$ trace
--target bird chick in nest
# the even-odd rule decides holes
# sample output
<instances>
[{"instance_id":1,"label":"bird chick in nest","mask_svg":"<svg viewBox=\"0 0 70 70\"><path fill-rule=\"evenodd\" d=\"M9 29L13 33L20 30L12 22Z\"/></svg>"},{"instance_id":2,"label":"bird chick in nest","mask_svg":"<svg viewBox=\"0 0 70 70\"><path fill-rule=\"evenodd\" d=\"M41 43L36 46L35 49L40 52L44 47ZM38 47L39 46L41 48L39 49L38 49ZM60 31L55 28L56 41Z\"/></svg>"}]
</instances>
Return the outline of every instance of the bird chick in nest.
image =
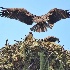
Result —
<instances>
[{"instance_id":1,"label":"bird chick in nest","mask_svg":"<svg viewBox=\"0 0 70 70\"><path fill-rule=\"evenodd\" d=\"M29 41L33 40L33 36L32 32L28 32L30 33L25 37L25 41Z\"/></svg>"},{"instance_id":2,"label":"bird chick in nest","mask_svg":"<svg viewBox=\"0 0 70 70\"><path fill-rule=\"evenodd\" d=\"M58 41L59 44L60 41L58 40L60 39L53 36L49 36L46 38L44 38L44 41L47 42L54 42Z\"/></svg>"}]
</instances>

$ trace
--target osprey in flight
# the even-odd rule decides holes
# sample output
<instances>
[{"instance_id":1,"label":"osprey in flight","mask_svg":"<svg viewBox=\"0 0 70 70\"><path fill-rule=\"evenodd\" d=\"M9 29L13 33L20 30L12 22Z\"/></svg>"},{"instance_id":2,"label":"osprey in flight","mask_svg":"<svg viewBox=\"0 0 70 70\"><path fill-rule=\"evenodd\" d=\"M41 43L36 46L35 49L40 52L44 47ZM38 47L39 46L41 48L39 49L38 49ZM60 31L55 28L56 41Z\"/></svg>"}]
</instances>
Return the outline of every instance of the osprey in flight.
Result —
<instances>
[{"instance_id":1,"label":"osprey in flight","mask_svg":"<svg viewBox=\"0 0 70 70\"><path fill-rule=\"evenodd\" d=\"M37 25L35 25L31 28L30 29L30 30L36 32L34 31L39 32L43 32L47 31L47 28L53 29L51 28L55 25L53 24L62 19L70 18L70 12L67 12L70 10L64 10L55 8L50 10L48 13L40 16L37 16L32 14L25 9L23 8L6 8L0 7L1 8L3 9L1 11L0 14L1 17L6 17L11 19L15 19L20 21L28 25L32 25L34 21L36 24Z\"/></svg>"}]
</instances>

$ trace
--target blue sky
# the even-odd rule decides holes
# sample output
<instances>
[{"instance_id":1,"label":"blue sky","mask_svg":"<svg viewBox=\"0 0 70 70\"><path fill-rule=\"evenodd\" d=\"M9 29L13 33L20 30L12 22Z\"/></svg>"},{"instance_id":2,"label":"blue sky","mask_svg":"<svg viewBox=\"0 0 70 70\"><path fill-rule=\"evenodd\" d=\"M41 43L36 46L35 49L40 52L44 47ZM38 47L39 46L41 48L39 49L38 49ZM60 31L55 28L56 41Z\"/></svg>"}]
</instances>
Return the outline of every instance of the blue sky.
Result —
<instances>
[{"instance_id":1,"label":"blue sky","mask_svg":"<svg viewBox=\"0 0 70 70\"><path fill-rule=\"evenodd\" d=\"M70 9L70 0L65 1L67 0L24 0L26 1L22 0L23 1L19 0L2 0L0 1L0 5L1 7L12 8L24 8L28 10L30 12L37 15L41 15L45 14L50 10L54 8L65 9L63 10L67 9ZM8 42L9 44L13 44L15 43L14 40L23 40L20 38L25 38L25 34L26 36L30 31L30 27L31 27L35 24L31 25L27 26L27 25L17 20L7 18L1 17L0 18L0 48L3 47L4 47L6 40L6 39L10 40ZM70 50L70 31L69 33L70 29L70 19L65 19L60 21L59 21L56 23L55 24L53 28L54 29L49 29L47 30L49 31L40 33L36 32L33 32L34 37L38 39L44 38L48 36L54 36L60 39L61 42L58 44L63 45L65 46L63 47L67 50Z\"/></svg>"}]
</instances>

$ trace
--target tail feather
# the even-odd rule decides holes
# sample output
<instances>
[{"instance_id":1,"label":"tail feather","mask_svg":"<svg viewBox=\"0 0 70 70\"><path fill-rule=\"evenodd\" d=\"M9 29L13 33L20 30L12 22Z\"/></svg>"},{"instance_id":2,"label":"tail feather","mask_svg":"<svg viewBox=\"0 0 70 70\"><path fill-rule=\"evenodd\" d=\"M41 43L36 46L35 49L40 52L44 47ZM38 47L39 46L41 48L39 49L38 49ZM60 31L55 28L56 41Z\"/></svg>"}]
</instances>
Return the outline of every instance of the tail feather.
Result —
<instances>
[{"instance_id":1,"label":"tail feather","mask_svg":"<svg viewBox=\"0 0 70 70\"><path fill-rule=\"evenodd\" d=\"M39 32L43 32L47 31L47 27L48 27L47 23L38 23L31 28L30 29L30 30L36 32L34 31Z\"/></svg>"}]
</instances>

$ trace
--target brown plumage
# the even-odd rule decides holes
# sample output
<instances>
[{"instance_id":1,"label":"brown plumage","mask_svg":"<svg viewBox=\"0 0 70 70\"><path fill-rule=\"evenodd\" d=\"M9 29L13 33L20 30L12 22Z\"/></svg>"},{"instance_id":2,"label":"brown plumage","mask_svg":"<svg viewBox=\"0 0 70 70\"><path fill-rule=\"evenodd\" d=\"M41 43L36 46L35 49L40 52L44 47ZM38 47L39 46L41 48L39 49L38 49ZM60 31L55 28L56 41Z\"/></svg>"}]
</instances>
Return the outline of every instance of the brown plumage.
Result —
<instances>
[{"instance_id":1,"label":"brown plumage","mask_svg":"<svg viewBox=\"0 0 70 70\"><path fill-rule=\"evenodd\" d=\"M26 9L22 8L6 8L0 7L1 8L3 9L1 11L0 14L1 17L6 17L11 19L15 19L20 21L28 25L32 25L34 21L36 23L38 23L31 28L29 29L32 31L40 32L44 32L47 31L47 27L52 29L52 28L54 24L55 23L60 20L63 19L69 18L70 16L70 12L67 12L70 10L64 10L55 8L49 11L47 14L39 16L34 15L27 11ZM47 24L46 22L47 20Z\"/></svg>"},{"instance_id":2,"label":"brown plumage","mask_svg":"<svg viewBox=\"0 0 70 70\"><path fill-rule=\"evenodd\" d=\"M33 35L32 32L28 32L30 33L25 37L25 41L28 41L29 39L29 41L33 39Z\"/></svg>"},{"instance_id":3,"label":"brown plumage","mask_svg":"<svg viewBox=\"0 0 70 70\"><path fill-rule=\"evenodd\" d=\"M58 40L60 39L53 36L49 36L46 38L44 38L44 41L47 42L54 42L58 41L59 44L60 41Z\"/></svg>"}]
</instances>

